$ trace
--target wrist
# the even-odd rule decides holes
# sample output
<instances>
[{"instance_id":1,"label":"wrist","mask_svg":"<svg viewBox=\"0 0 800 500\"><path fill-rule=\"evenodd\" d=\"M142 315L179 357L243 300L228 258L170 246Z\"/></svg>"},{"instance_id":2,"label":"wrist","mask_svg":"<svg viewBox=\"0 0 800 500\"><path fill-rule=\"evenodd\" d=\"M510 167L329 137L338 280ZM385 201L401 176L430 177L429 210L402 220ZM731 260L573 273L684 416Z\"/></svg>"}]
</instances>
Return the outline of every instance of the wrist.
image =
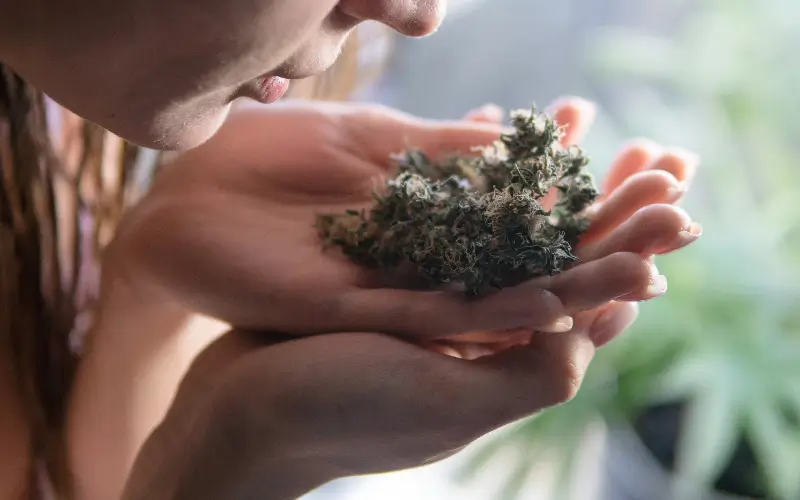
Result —
<instances>
[{"instance_id":1,"label":"wrist","mask_svg":"<svg viewBox=\"0 0 800 500\"><path fill-rule=\"evenodd\" d=\"M342 476L329 465L309 454L297 451L304 449L301 442L296 446L289 442L279 425L259 422L258 433L248 432L246 423L237 418L238 412L206 392L202 397L203 403L197 405L198 395L180 394L163 422L148 440L138 457L122 500L249 500L255 498L268 498L276 500L295 499L324 484Z\"/></svg>"},{"instance_id":2,"label":"wrist","mask_svg":"<svg viewBox=\"0 0 800 500\"><path fill-rule=\"evenodd\" d=\"M147 278L148 274L145 270L138 257L119 241L115 240L106 249L102 264L100 290L100 298L101 310L114 317L136 311L138 316L144 311L175 317L187 317L192 313L174 300L167 291L151 283Z\"/></svg>"}]
</instances>

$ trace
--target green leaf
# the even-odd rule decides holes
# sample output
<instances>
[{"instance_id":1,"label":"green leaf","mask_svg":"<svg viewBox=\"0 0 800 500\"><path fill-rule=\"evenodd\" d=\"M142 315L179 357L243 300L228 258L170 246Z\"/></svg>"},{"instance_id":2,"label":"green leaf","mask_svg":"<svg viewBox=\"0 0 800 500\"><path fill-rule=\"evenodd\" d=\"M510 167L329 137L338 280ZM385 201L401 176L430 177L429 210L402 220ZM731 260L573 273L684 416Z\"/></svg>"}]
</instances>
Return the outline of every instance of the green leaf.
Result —
<instances>
[{"instance_id":1,"label":"green leaf","mask_svg":"<svg viewBox=\"0 0 800 500\"><path fill-rule=\"evenodd\" d=\"M529 479L538 457L534 454L530 453L523 456L519 462L514 465L513 471L505 483L500 492L498 498L506 500L515 500L521 496L526 483Z\"/></svg>"},{"instance_id":2,"label":"green leaf","mask_svg":"<svg viewBox=\"0 0 800 500\"><path fill-rule=\"evenodd\" d=\"M694 396L698 388L698 383L702 383L708 379L709 371L705 360L700 356L686 358L675 364L656 379L651 388L652 394L648 403L657 404L675 401Z\"/></svg>"},{"instance_id":3,"label":"green leaf","mask_svg":"<svg viewBox=\"0 0 800 500\"><path fill-rule=\"evenodd\" d=\"M684 419L683 432L679 439L678 450L677 470L680 476L688 479L692 484L710 489L730 461L738 441L741 421L735 388L729 385L717 383L706 387L698 392L696 396L688 405Z\"/></svg>"},{"instance_id":4,"label":"green leaf","mask_svg":"<svg viewBox=\"0 0 800 500\"><path fill-rule=\"evenodd\" d=\"M797 429L793 433L789 428L771 399L758 399L748 409L748 435L755 454L767 481L767 485L772 494L781 500L796 500L800 495L800 445L797 440Z\"/></svg>"}]
</instances>

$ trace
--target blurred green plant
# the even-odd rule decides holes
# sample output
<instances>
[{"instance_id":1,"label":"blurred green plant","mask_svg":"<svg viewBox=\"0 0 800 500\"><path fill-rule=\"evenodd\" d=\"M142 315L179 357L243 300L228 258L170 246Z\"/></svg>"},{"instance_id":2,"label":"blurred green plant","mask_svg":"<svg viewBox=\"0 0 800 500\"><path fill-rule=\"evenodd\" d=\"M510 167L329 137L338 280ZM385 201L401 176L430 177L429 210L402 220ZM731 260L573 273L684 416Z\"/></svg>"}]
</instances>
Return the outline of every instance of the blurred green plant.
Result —
<instances>
[{"instance_id":1,"label":"blurred green plant","mask_svg":"<svg viewBox=\"0 0 800 500\"><path fill-rule=\"evenodd\" d=\"M694 3L677 33L662 37L627 28L608 28L590 40L589 73L612 96L606 107L615 119L616 136L647 135L664 143L679 144L700 153L704 161L688 203L691 214L704 225L705 235L693 248L659 259L659 269L671 279L667 296L643 305L641 318L626 336L600 351L578 396L571 402L513 426L477 450L461 473L464 479L473 477L482 464L502 451L514 450L518 459L499 498L518 498L524 491L525 480L541 457L558 461L561 498L568 498L570 472L588 423L596 417L631 423L644 409L666 402L685 402L675 473L695 486L709 491L730 463L737 445L744 439L752 449L768 498L786 500L800 499L800 335L800 176L797 171L800 154L800 92L800 65L795 62L800 45L800 4L794 0L701 0Z\"/></svg>"}]
</instances>

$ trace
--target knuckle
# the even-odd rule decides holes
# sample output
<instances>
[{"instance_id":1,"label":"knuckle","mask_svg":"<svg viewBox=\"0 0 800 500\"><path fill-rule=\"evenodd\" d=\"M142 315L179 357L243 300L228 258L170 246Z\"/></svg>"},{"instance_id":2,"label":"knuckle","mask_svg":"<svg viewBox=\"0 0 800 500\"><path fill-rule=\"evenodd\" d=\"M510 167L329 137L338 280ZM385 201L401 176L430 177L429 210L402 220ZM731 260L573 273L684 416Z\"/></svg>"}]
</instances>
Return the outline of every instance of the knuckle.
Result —
<instances>
[{"instance_id":1,"label":"knuckle","mask_svg":"<svg viewBox=\"0 0 800 500\"><path fill-rule=\"evenodd\" d=\"M547 404L551 406L565 403L571 401L577 394L583 381L585 373L584 363L580 362L579 348L571 343L565 343L565 347L559 353L554 353L549 367L550 375L548 383L548 388L546 392L548 397Z\"/></svg>"},{"instance_id":2,"label":"knuckle","mask_svg":"<svg viewBox=\"0 0 800 500\"><path fill-rule=\"evenodd\" d=\"M564 309L559 298L550 291L542 289L534 289L531 293L530 299L525 301L524 306L521 310L521 315L526 324L533 325L549 323L557 319L564 314Z\"/></svg>"},{"instance_id":3,"label":"knuckle","mask_svg":"<svg viewBox=\"0 0 800 500\"><path fill-rule=\"evenodd\" d=\"M651 266L648 259L638 254L629 252L618 252L604 259L606 276L613 277L619 282L627 284L635 285L649 282L651 275Z\"/></svg>"},{"instance_id":4,"label":"knuckle","mask_svg":"<svg viewBox=\"0 0 800 500\"><path fill-rule=\"evenodd\" d=\"M358 116L363 122L365 126L373 125L400 117L405 115L398 111L393 109L386 105L378 103L362 103L358 105L357 112Z\"/></svg>"},{"instance_id":5,"label":"knuckle","mask_svg":"<svg viewBox=\"0 0 800 500\"><path fill-rule=\"evenodd\" d=\"M649 193L657 193L664 192L671 188L676 186L678 182L677 178L669 172L662 170L643 170L635 173L628 178L626 182L626 189L635 189L637 191L643 191Z\"/></svg>"},{"instance_id":6,"label":"knuckle","mask_svg":"<svg viewBox=\"0 0 800 500\"><path fill-rule=\"evenodd\" d=\"M550 390L550 405L556 405L566 403L570 401L577 395L583 380L583 372L574 361L565 360L557 365Z\"/></svg>"},{"instance_id":7,"label":"knuckle","mask_svg":"<svg viewBox=\"0 0 800 500\"><path fill-rule=\"evenodd\" d=\"M386 316L380 321L388 327L390 332L399 335L412 335L420 337L429 337L431 331L437 331L437 327L441 326L439 321L443 315L434 314L435 305L423 300L415 300L408 298L405 300L398 300L387 306Z\"/></svg>"},{"instance_id":8,"label":"knuckle","mask_svg":"<svg viewBox=\"0 0 800 500\"><path fill-rule=\"evenodd\" d=\"M636 216L635 221L636 226L646 229L650 234L673 234L680 231L691 223L691 219L686 212L672 205L662 204L655 204L643 208L639 210Z\"/></svg>"}]
</instances>

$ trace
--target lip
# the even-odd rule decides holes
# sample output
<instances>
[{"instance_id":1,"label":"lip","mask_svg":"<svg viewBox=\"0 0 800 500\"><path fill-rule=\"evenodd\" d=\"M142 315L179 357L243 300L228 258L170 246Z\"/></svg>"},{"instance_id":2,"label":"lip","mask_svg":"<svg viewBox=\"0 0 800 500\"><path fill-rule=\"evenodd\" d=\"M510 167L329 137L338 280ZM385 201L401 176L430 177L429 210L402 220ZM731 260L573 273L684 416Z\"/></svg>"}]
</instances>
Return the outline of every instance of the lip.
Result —
<instances>
[{"instance_id":1,"label":"lip","mask_svg":"<svg viewBox=\"0 0 800 500\"><path fill-rule=\"evenodd\" d=\"M286 78L275 76L263 75L253 80L244 86L241 90L244 96L265 104L271 104L281 99L288 91L290 84L290 80Z\"/></svg>"}]
</instances>

